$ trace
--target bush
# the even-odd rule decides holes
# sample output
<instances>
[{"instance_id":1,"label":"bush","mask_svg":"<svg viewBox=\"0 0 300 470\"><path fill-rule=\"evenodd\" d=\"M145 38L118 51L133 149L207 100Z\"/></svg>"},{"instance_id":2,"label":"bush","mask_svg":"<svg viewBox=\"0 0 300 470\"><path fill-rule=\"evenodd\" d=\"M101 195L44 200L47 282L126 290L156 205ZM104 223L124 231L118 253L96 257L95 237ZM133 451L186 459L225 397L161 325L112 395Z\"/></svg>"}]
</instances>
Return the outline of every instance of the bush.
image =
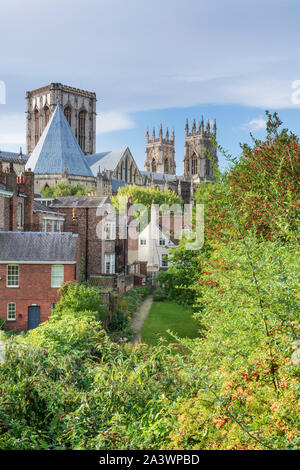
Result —
<instances>
[{"instance_id":1,"label":"bush","mask_svg":"<svg viewBox=\"0 0 300 470\"><path fill-rule=\"evenodd\" d=\"M161 301L166 300L167 296L165 289L161 288L159 288L155 290L153 294L153 297L155 301Z\"/></svg>"},{"instance_id":2,"label":"bush","mask_svg":"<svg viewBox=\"0 0 300 470\"><path fill-rule=\"evenodd\" d=\"M55 315L56 318L60 318L66 311L73 312L74 316L78 314L82 314L83 311L94 312L96 319L103 321L106 319L109 313L107 306L102 301L96 288L86 285L79 285L75 282L66 282L60 289L60 293L61 297L59 302L57 303L52 315Z\"/></svg>"}]
</instances>

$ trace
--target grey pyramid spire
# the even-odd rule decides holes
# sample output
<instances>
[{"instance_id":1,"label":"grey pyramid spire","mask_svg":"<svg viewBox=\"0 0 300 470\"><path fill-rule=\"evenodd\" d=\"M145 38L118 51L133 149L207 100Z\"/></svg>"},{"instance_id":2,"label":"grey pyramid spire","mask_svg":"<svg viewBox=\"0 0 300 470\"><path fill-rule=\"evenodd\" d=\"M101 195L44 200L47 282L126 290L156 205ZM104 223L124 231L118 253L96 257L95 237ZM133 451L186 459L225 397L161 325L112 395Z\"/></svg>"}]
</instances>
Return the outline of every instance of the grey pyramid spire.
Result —
<instances>
[{"instance_id":1,"label":"grey pyramid spire","mask_svg":"<svg viewBox=\"0 0 300 470\"><path fill-rule=\"evenodd\" d=\"M57 105L36 146L29 158L26 165L26 169L30 169L37 174L61 174L65 169L69 175L76 175L88 177L93 177L93 176L85 157L64 114L60 104Z\"/></svg>"}]
</instances>

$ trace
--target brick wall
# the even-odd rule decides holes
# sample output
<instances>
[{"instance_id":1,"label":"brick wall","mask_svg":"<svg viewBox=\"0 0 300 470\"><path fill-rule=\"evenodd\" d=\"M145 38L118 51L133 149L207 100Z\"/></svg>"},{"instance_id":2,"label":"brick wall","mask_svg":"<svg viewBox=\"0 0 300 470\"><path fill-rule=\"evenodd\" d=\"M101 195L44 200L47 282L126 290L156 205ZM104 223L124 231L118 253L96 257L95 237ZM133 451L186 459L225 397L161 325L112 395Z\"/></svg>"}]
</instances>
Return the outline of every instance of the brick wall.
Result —
<instances>
[{"instance_id":1,"label":"brick wall","mask_svg":"<svg viewBox=\"0 0 300 470\"><path fill-rule=\"evenodd\" d=\"M7 316L7 303L12 302L16 303L16 321L10 321L6 323L6 329L18 328L23 330L27 330L28 320L28 307L36 303L40 308L40 313L41 323L47 320L51 313L51 304L56 303L59 299L58 290L51 287L51 265L35 264L27 264L19 265L19 288L6 288L6 276L7 264L0 264L0 315L5 321ZM73 281L75 278L75 265L64 265L64 281Z\"/></svg>"}]
</instances>

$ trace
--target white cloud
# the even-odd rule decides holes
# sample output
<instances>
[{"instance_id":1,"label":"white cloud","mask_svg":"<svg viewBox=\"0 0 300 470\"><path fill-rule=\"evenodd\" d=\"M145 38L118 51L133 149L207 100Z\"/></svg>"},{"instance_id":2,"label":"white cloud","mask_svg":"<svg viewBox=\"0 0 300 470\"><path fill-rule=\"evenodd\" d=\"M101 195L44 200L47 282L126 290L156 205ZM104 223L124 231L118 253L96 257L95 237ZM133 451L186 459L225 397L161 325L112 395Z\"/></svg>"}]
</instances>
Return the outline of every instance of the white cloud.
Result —
<instances>
[{"instance_id":1,"label":"white cloud","mask_svg":"<svg viewBox=\"0 0 300 470\"><path fill-rule=\"evenodd\" d=\"M252 119L243 125L242 128L243 129L254 131L262 130L266 128L266 122L267 122L264 118L260 117L258 117Z\"/></svg>"},{"instance_id":2,"label":"white cloud","mask_svg":"<svg viewBox=\"0 0 300 470\"><path fill-rule=\"evenodd\" d=\"M135 127L135 122L130 118L128 114L123 112L113 111L109 112L102 113L97 116L97 135L116 131L130 129Z\"/></svg>"},{"instance_id":3,"label":"white cloud","mask_svg":"<svg viewBox=\"0 0 300 470\"><path fill-rule=\"evenodd\" d=\"M0 114L0 150L2 146L17 146L24 145L25 141L25 117L24 113L20 113L16 114Z\"/></svg>"}]
</instances>

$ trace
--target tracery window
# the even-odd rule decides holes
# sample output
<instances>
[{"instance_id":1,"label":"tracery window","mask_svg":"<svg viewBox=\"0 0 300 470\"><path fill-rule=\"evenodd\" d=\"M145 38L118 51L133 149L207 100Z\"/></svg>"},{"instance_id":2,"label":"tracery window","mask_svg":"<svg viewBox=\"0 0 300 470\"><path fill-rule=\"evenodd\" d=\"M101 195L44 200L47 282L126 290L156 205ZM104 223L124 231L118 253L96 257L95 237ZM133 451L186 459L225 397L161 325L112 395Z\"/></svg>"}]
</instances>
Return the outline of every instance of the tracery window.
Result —
<instances>
[{"instance_id":1,"label":"tracery window","mask_svg":"<svg viewBox=\"0 0 300 470\"><path fill-rule=\"evenodd\" d=\"M86 111L82 111L79 113L78 126L78 132L79 144L81 148L84 152L85 148L86 134Z\"/></svg>"}]
</instances>

